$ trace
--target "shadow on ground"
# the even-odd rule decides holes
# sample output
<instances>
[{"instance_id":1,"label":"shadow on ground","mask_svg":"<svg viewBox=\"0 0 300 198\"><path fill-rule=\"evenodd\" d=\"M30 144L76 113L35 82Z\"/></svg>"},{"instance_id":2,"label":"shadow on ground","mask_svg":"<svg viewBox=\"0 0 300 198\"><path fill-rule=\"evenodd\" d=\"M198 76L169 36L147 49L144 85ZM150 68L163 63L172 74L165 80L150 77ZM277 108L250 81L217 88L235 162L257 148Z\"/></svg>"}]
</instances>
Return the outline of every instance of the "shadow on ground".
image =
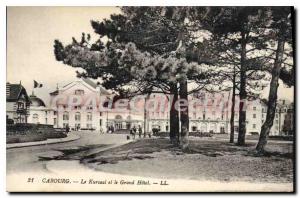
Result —
<instances>
[{"instance_id":1,"label":"shadow on ground","mask_svg":"<svg viewBox=\"0 0 300 198\"><path fill-rule=\"evenodd\" d=\"M221 140L194 139L190 141L189 149L184 151L172 145L167 138L159 138L157 139L142 139L117 147L97 152L100 148L104 148L108 145L94 145L69 149L59 150L62 155L45 158L41 156L40 160L79 160L82 164L99 171L130 175L153 177L197 179L225 181L274 182L293 182L293 150L292 144L286 143L285 144L273 143L268 144L266 153L262 156L255 153L255 143L250 143L242 147Z\"/></svg>"}]
</instances>

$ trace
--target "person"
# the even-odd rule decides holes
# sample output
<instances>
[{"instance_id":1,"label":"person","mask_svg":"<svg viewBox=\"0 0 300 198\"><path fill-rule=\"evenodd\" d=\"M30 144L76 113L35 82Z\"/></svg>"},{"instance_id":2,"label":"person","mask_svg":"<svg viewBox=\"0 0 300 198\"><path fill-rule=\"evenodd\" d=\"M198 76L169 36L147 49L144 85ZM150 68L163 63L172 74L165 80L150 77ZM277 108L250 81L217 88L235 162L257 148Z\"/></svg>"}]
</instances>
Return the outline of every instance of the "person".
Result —
<instances>
[{"instance_id":1,"label":"person","mask_svg":"<svg viewBox=\"0 0 300 198\"><path fill-rule=\"evenodd\" d=\"M111 133L114 133L114 128L115 127L111 126Z\"/></svg>"},{"instance_id":2,"label":"person","mask_svg":"<svg viewBox=\"0 0 300 198\"><path fill-rule=\"evenodd\" d=\"M130 136L134 137L133 132L133 128L130 128Z\"/></svg>"},{"instance_id":3,"label":"person","mask_svg":"<svg viewBox=\"0 0 300 198\"><path fill-rule=\"evenodd\" d=\"M66 128L66 133L69 133L70 129L69 125L67 123Z\"/></svg>"},{"instance_id":4,"label":"person","mask_svg":"<svg viewBox=\"0 0 300 198\"><path fill-rule=\"evenodd\" d=\"M141 138L142 134L142 129L140 125L139 126L138 130L139 134L139 138Z\"/></svg>"},{"instance_id":5,"label":"person","mask_svg":"<svg viewBox=\"0 0 300 198\"><path fill-rule=\"evenodd\" d=\"M135 126L134 126L132 130L133 134L133 139L135 139L135 137L137 130Z\"/></svg>"}]
</instances>

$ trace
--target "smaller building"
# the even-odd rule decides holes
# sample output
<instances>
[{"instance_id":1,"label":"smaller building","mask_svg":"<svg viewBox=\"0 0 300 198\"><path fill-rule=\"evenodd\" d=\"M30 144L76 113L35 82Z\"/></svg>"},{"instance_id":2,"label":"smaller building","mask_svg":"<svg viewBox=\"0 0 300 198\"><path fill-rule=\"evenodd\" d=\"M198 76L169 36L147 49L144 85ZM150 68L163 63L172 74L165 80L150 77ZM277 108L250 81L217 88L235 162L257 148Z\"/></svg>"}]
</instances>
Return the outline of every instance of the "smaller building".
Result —
<instances>
[{"instance_id":1,"label":"smaller building","mask_svg":"<svg viewBox=\"0 0 300 198\"><path fill-rule=\"evenodd\" d=\"M31 104L29 110L28 123L39 124L53 125L54 123L53 119L54 115L54 110L51 109L45 105L44 101L32 93L33 94L29 97Z\"/></svg>"},{"instance_id":2,"label":"smaller building","mask_svg":"<svg viewBox=\"0 0 300 198\"><path fill-rule=\"evenodd\" d=\"M25 88L21 84L10 84L8 81L6 84L6 117L7 121L11 120L14 123L27 123L27 119L29 115L29 112L30 100L28 96Z\"/></svg>"},{"instance_id":3,"label":"smaller building","mask_svg":"<svg viewBox=\"0 0 300 198\"><path fill-rule=\"evenodd\" d=\"M285 100L278 100L274 119L272 128L270 130L270 136L292 135L294 129L293 124L294 113L293 109L293 105L294 104L289 101ZM266 101L262 101L262 124L264 123L266 118L267 112L267 105Z\"/></svg>"}]
</instances>

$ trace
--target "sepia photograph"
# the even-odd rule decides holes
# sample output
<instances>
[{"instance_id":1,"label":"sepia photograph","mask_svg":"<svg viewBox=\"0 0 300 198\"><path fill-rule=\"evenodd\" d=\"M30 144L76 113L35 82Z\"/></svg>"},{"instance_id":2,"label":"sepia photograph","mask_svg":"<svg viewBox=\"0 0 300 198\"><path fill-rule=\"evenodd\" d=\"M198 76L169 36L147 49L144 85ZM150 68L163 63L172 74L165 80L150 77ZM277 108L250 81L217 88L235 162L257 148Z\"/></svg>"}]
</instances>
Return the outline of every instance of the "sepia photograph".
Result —
<instances>
[{"instance_id":1,"label":"sepia photograph","mask_svg":"<svg viewBox=\"0 0 300 198\"><path fill-rule=\"evenodd\" d=\"M273 192L294 193L296 184L296 170L295 78L295 8L291 6L195 6L122 6L110 7L100 6L78 7L64 6L56 7L6 6L6 13L6 175L6 191L11 192L232 192Z\"/></svg>"}]
</instances>

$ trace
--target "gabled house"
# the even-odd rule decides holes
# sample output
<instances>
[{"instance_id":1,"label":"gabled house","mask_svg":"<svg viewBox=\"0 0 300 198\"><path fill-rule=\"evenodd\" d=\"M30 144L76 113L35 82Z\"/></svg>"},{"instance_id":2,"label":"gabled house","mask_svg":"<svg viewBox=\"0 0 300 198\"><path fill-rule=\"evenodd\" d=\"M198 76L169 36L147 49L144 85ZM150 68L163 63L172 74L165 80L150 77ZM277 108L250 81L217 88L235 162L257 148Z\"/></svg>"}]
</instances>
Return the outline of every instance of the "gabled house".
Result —
<instances>
[{"instance_id":1,"label":"gabled house","mask_svg":"<svg viewBox=\"0 0 300 198\"><path fill-rule=\"evenodd\" d=\"M6 85L6 115L7 121L10 120L14 122L15 123L27 123L27 118L29 114L29 112L30 100L28 96L25 88L21 84L10 84L9 81Z\"/></svg>"}]
</instances>

